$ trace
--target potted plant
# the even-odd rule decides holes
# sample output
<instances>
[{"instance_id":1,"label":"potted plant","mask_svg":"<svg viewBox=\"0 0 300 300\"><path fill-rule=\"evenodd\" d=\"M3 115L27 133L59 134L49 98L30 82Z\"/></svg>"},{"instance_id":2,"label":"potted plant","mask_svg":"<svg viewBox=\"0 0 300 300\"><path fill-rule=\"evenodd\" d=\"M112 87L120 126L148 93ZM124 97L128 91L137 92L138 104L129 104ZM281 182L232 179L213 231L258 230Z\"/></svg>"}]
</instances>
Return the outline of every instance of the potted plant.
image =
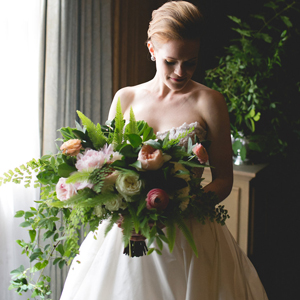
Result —
<instances>
[{"instance_id":1,"label":"potted plant","mask_svg":"<svg viewBox=\"0 0 300 300\"><path fill-rule=\"evenodd\" d=\"M235 155L240 155L239 162L244 161L250 153L265 152L272 155L285 150L286 142L280 137L280 129L282 116L278 116L282 104L276 95L278 88L274 83L274 79L280 71L282 57L285 53L286 42L291 35L293 24L288 12L296 10L296 1L288 4L280 0L274 0L264 5L264 12L250 17L247 23L234 16L227 16L238 26L232 29L238 34L236 39L231 40L231 45L225 48L225 54L219 59L219 66L206 71L205 84L223 94L226 100L230 117L232 133L233 151ZM277 145L280 150L276 150L273 145ZM268 148L272 144L272 150Z\"/></svg>"}]
</instances>

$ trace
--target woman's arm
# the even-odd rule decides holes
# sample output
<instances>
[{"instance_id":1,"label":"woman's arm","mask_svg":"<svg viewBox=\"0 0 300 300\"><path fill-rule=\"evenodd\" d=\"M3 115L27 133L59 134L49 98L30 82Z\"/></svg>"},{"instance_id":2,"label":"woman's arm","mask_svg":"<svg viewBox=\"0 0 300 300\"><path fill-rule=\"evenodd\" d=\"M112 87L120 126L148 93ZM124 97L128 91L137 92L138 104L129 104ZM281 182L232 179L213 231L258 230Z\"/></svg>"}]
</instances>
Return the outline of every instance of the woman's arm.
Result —
<instances>
[{"instance_id":1,"label":"woman's arm","mask_svg":"<svg viewBox=\"0 0 300 300\"><path fill-rule=\"evenodd\" d=\"M233 180L232 148L230 134L230 122L226 102L221 94L212 90L205 91L204 100L201 104L201 115L206 123L208 132L207 139L211 141L211 144L208 150L209 158L209 164L214 168L211 168L212 178L212 182L204 188L205 192L212 191L216 193L220 202L226 198L230 194L232 186Z\"/></svg>"}]
</instances>

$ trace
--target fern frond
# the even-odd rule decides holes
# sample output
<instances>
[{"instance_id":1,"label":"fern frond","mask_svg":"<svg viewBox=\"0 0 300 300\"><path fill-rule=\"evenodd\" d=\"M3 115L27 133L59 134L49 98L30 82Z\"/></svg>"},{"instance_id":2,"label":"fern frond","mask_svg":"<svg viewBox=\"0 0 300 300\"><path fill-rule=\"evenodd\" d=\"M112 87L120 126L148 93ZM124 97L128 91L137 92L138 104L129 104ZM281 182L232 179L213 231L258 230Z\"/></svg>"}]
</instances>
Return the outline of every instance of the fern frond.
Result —
<instances>
[{"instance_id":1,"label":"fern frond","mask_svg":"<svg viewBox=\"0 0 300 300\"><path fill-rule=\"evenodd\" d=\"M86 126L86 129L88 133L88 135L92 142L94 146L97 150L103 147L106 142L107 144L107 139L103 133L101 129L101 125L99 124L97 124L97 126L88 118L82 113L79 111L77 111L77 113L82 122L82 124Z\"/></svg>"},{"instance_id":2,"label":"fern frond","mask_svg":"<svg viewBox=\"0 0 300 300\"><path fill-rule=\"evenodd\" d=\"M113 143L114 147L121 144L123 140L123 131L124 123L121 105L120 99L119 97L116 108L115 123L115 130L114 134Z\"/></svg>"},{"instance_id":3,"label":"fern frond","mask_svg":"<svg viewBox=\"0 0 300 300\"><path fill-rule=\"evenodd\" d=\"M128 209L132 217L134 228L136 233L138 233L140 228L140 223L138 219L137 214L136 212L130 204L130 202L128 205Z\"/></svg>"},{"instance_id":4,"label":"fern frond","mask_svg":"<svg viewBox=\"0 0 300 300\"><path fill-rule=\"evenodd\" d=\"M135 134L139 135L139 132L137 124L134 113L132 107L130 107L130 120L129 125L128 123L125 129L125 133L126 135L131 134Z\"/></svg>"},{"instance_id":5,"label":"fern frond","mask_svg":"<svg viewBox=\"0 0 300 300\"><path fill-rule=\"evenodd\" d=\"M128 247L127 246L129 243L131 235L132 229L133 231L133 224L131 215L127 215L123 217L125 218L124 219L122 225L123 231L123 235L124 247Z\"/></svg>"}]
</instances>

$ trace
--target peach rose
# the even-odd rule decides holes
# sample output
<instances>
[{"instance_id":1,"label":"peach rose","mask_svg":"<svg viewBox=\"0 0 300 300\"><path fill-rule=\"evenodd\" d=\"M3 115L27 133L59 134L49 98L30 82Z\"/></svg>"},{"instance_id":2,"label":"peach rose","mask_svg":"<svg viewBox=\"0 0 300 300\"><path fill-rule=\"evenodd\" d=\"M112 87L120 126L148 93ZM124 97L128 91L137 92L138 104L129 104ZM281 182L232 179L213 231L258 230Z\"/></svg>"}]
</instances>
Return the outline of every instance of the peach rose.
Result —
<instances>
[{"instance_id":1,"label":"peach rose","mask_svg":"<svg viewBox=\"0 0 300 300\"><path fill-rule=\"evenodd\" d=\"M147 170L156 170L160 168L161 168L165 161L163 155L162 151L158 149L156 149L149 145L144 145L141 149L138 155L138 159L141 163L142 167L142 169Z\"/></svg>"},{"instance_id":2,"label":"peach rose","mask_svg":"<svg viewBox=\"0 0 300 300\"><path fill-rule=\"evenodd\" d=\"M150 190L147 195L146 201L147 201L146 207L149 209L155 208L159 210L162 210L166 208L169 202L169 198L168 194L165 191L161 189L156 188L151 190Z\"/></svg>"},{"instance_id":3,"label":"peach rose","mask_svg":"<svg viewBox=\"0 0 300 300\"><path fill-rule=\"evenodd\" d=\"M81 148L82 148L81 140L77 139L71 139L61 145L60 150L62 150L64 155L65 154L71 156L75 156L79 153Z\"/></svg>"},{"instance_id":4,"label":"peach rose","mask_svg":"<svg viewBox=\"0 0 300 300\"><path fill-rule=\"evenodd\" d=\"M202 144L198 144L198 142L193 148L192 150L196 156L197 156L199 161L201 164L205 164L208 160L208 154L205 148Z\"/></svg>"}]
</instances>

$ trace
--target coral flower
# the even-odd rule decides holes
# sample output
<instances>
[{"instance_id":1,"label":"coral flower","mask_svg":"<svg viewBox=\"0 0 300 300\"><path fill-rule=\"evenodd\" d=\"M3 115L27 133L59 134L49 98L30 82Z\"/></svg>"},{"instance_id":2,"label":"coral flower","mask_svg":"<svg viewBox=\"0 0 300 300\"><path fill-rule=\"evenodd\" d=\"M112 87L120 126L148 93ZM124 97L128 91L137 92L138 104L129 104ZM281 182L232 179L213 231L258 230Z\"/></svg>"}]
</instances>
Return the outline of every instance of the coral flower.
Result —
<instances>
[{"instance_id":1,"label":"coral flower","mask_svg":"<svg viewBox=\"0 0 300 300\"><path fill-rule=\"evenodd\" d=\"M71 156L75 156L79 153L81 148L82 148L81 140L77 139L71 139L61 145L60 150L62 150L64 155L65 154Z\"/></svg>"},{"instance_id":2,"label":"coral flower","mask_svg":"<svg viewBox=\"0 0 300 300\"><path fill-rule=\"evenodd\" d=\"M149 145L144 145L141 149L138 155L138 159L141 163L142 167L142 169L147 170L156 170L160 168L161 168L165 161L163 155L162 151L158 149L156 149Z\"/></svg>"},{"instance_id":3,"label":"coral flower","mask_svg":"<svg viewBox=\"0 0 300 300\"><path fill-rule=\"evenodd\" d=\"M208 154L205 148L202 144L198 144L198 142L193 148L192 150L194 153L198 158L198 159L201 164L205 164L208 160L209 159Z\"/></svg>"},{"instance_id":4,"label":"coral flower","mask_svg":"<svg viewBox=\"0 0 300 300\"><path fill-rule=\"evenodd\" d=\"M146 200L147 202L146 206L148 210L149 209L156 208L156 209L161 210L165 209L168 205L169 201L169 197L167 193L164 190L156 188L154 189L153 189L148 192Z\"/></svg>"}]
</instances>

